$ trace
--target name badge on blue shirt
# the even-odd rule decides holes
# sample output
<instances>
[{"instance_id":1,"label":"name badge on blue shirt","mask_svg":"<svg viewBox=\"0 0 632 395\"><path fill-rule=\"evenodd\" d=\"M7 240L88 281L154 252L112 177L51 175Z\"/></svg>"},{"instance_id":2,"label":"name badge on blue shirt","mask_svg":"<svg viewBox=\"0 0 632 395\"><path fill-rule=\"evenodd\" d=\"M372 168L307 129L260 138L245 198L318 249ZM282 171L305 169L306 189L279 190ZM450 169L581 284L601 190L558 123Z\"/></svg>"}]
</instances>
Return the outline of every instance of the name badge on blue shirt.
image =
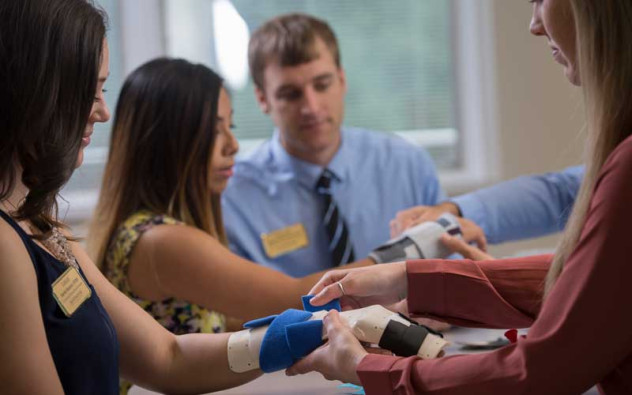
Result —
<instances>
[{"instance_id":1,"label":"name badge on blue shirt","mask_svg":"<svg viewBox=\"0 0 632 395\"><path fill-rule=\"evenodd\" d=\"M307 247L309 243L306 231L302 223L299 223L267 233L261 234L261 239L266 255L272 259L296 250Z\"/></svg>"}]
</instances>

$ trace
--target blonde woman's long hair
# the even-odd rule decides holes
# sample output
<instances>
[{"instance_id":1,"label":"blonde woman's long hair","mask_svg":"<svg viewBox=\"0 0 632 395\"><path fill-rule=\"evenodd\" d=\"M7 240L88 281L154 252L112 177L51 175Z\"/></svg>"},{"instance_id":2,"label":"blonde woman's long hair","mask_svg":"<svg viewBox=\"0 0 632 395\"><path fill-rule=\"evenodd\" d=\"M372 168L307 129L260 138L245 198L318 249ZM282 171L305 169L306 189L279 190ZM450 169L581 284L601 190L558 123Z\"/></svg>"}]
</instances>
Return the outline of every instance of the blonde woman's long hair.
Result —
<instances>
[{"instance_id":1,"label":"blonde woman's long hair","mask_svg":"<svg viewBox=\"0 0 632 395\"><path fill-rule=\"evenodd\" d=\"M617 0L570 0L574 14L580 78L583 90L587 117L588 138L585 151L586 159L586 172L574 208L546 279L545 294L549 292L560 275L566 262L575 248L580 238L598 176L606 160L616 147L632 133L632 2Z\"/></svg>"},{"instance_id":2,"label":"blonde woman's long hair","mask_svg":"<svg viewBox=\"0 0 632 395\"><path fill-rule=\"evenodd\" d=\"M211 192L209 185L209 170L216 133L217 112L222 80L216 73L202 65L192 64L184 60L161 58L146 63L133 72L125 81L118 101L110 144L110 150L97 206L90 228L88 239L88 252L103 272L107 272L106 254L113 235L121 224L130 216L140 210L147 210L156 214L165 214L208 233L227 245L221 214L220 196Z\"/></svg>"}]
</instances>

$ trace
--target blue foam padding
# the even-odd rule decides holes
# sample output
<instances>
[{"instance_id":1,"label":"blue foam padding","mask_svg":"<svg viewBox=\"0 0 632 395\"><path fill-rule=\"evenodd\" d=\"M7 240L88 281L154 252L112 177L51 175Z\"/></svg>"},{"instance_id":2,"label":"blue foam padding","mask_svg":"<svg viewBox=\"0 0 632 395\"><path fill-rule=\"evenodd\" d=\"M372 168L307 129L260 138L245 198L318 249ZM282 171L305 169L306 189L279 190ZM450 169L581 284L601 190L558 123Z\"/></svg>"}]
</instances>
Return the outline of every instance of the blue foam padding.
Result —
<instances>
[{"instance_id":1,"label":"blue foam padding","mask_svg":"<svg viewBox=\"0 0 632 395\"><path fill-rule=\"evenodd\" d=\"M313 315L309 312L293 309L289 309L277 316L270 324L262 341L259 358L260 367L263 372L269 373L289 367L294 363L290 349L286 337L286 328L288 325L305 321Z\"/></svg>"},{"instance_id":2,"label":"blue foam padding","mask_svg":"<svg viewBox=\"0 0 632 395\"><path fill-rule=\"evenodd\" d=\"M245 327L243 328L251 329L267 325L271 323L278 315L271 315L271 316L260 318L246 322L243 326Z\"/></svg>"},{"instance_id":3,"label":"blue foam padding","mask_svg":"<svg viewBox=\"0 0 632 395\"><path fill-rule=\"evenodd\" d=\"M323 343L322 338L322 332L323 324L322 320L312 320L288 325L286 328L286 336L291 355L295 361L307 355L318 347Z\"/></svg>"},{"instance_id":4,"label":"blue foam padding","mask_svg":"<svg viewBox=\"0 0 632 395\"><path fill-rule=\"evenodd\" d=\"M310 301L315 295L306 295L301 297L303 307L305 311L313 312L325 310L327 311L332 310L336 310L340 312L341 310L339 299L335 299L326 304L322 306L315 306L311 305Z\"/></svg>"}]
</instances>

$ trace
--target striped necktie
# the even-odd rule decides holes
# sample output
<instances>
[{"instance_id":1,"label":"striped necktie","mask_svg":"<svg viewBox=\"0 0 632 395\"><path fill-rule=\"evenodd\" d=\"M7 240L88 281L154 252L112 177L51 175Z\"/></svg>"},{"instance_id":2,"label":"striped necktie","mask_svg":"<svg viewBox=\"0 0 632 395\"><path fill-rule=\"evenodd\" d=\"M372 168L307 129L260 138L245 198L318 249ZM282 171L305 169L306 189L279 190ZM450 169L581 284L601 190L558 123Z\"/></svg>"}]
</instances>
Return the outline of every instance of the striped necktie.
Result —
<instances>
[{"instance_id":1,"label":"striped necktie","mask_svg":"<svg viewBox=\"0 0 632 395\"><path fill-rule=\"evenodd\" d=\"M329 239L329 248L332 258L332 263L336 266L343 265L354 261L354 254L349 235L348 229L343 218L339 213L338 207L332 197L330 186L333 175L328 169L325 169L322 174L316 186L317 192L323 196L325 209L324 213L323 222L325 229Z\"/></svg>"}]
</instances>

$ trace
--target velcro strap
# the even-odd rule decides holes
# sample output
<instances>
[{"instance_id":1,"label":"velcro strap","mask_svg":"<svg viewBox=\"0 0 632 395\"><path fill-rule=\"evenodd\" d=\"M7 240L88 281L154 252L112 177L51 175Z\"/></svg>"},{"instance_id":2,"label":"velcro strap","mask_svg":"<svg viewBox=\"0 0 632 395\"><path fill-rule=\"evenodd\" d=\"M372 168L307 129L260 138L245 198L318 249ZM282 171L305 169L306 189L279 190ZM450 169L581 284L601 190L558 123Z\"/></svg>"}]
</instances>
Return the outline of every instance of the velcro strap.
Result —
<instances>
[{"instance_id":1,"label":"velcro strap","mask_svg":"<svg viewBox=\"0 0 632 395\"><path fill-rule=\"evenodd\" d=\"M444 334L424 325L421 325L416 321L408 317L400 312L398 312L397 315L408 322L412 325L417 326L421 326L425 328L427 332L441 338L444 338Z\"/></svg>"},{"instance_id":2,"label":"velcro strap","mask_svg":"<svg viewBox=\"0 0 632 395\"><path fill-rule=\"evenodd\" d=\"M326 304L322 306L315 306L311 305L310 300L316 295L305 295L301 297L303 309L308 312L326 311L333 310L341 311L341 307L339 299L335 299Z\"/></svg>"},{"instance_id":3,"label":"velcro strap","mask_svg":"<svg viewBox=\"0 0 632 395\"><path fill-rule=\"evenodd\" d=\"M412 325L408 326L392 319L388 324L381 338L380 339L379 346L394 353L395 355L405 357L417 355L420 348L427 335L430 333L426 327L421 325Z\"/></svg>"}]
</instances>

